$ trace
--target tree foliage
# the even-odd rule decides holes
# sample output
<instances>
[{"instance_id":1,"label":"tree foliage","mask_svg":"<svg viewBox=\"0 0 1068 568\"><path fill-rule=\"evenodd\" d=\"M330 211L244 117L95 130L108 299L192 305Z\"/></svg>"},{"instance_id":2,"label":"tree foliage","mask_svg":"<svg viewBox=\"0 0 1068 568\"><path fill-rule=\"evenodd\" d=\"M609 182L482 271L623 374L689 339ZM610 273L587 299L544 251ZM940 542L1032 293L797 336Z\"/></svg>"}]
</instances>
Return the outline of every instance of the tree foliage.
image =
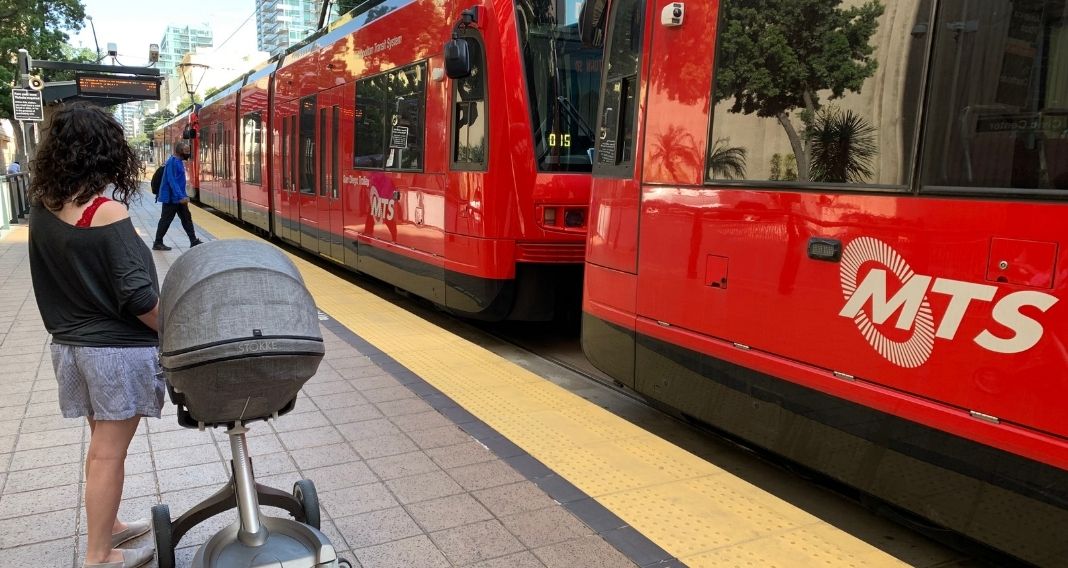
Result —
<instances>
[{"instance_id":1,"label":"tree foliage","mask_svg":"<svg viewBox=\"0 0 1068 568\"><path fill-rule=\"evenodd\" d=\"M143 128L144 134L149 138L151 138L154 131L158 126L173 118L174 113L165 108L157 112L149 114L144 117Z\"/></svg>"},{"instance_id":2,"label":"tree foliage","mask_svg":"<svg viewBox=\"0 0 1068 568\"><path fill-rule=\"evenodd\" d=\"M803 181L810 180L809 129L821 106L821 93L829 93L830 100L842 97L848 92L859 92L865 80L875 73L877 66L871 41L884 10L879 0L870 0L859 6L842 8L842 0L731 0L722 4L724 26L721 30L715 97L716 102L733 98L731 112L776 118L786 131L798 162L798 178ZM800 129L794 121L793 112L802 109Z\"/></svg>"},{"instance_id":3,"label":"tree foliage","mask_svg":"<svg viewBox=\"0 0 1068 568\"><path fill-rule=\"evenodd\" d=\"M812 164L811 173L812 181L831 183L865 183L873 176L872 163L877 154L877 146L875 138L875 129L866 119L850 110L842 111L832 106L820 110L815 119L809 134Z\"/></svg>"},{"instance_id":4,"label":"tree foliage","mask_svg":"<svg viewBox=\"0 0 1068 568\"><path fill-rule=\"evenodd\" d=\"M0 4L0 118L12 118L11 87L18 80L16 59L18 48L26 49L33 59L64 60L68 39L67 31L78 31L83 27L84 7L80 0L3 0Z\"/></svg>"},{"instance_id":5,"label":"tree foliage","mask_svg":"<svg viewBox=\"0 0 1068 568\"><path fill-rule=\"evenodd\" d=\"M742 179L746 177L747 163L747 151L744 147L730 146L730 138L717 138L709 155L709 166L711 177L718 179Z\"/></svg>"}]
</instances>

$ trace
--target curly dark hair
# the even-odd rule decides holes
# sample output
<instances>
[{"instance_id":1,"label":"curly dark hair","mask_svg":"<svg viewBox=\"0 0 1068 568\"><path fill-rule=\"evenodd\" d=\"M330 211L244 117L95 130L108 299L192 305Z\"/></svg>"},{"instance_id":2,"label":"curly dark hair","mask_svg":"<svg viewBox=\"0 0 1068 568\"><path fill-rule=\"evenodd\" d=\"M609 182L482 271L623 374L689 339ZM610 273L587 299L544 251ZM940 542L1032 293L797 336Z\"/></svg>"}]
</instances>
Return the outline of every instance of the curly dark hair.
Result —
<instances>
[{"instance_id":1,"label":"curly dark hair","mask_svg":"<svg viewBox=\"0 0 1068 568\"><path fill-rule=\"evenodd\" d=\"M61 210L65 202L72 201L79 206L85 204L109 185L113 185L112 198L128 206L133 195L138 195L142 170L141 161L125 139L123 129L113 116L101 108L81 103L66 104L54 113L47 128L45 136L30 167L32 173L30 187L31 199L54 211Z\"/></svg>"}]
</instances>

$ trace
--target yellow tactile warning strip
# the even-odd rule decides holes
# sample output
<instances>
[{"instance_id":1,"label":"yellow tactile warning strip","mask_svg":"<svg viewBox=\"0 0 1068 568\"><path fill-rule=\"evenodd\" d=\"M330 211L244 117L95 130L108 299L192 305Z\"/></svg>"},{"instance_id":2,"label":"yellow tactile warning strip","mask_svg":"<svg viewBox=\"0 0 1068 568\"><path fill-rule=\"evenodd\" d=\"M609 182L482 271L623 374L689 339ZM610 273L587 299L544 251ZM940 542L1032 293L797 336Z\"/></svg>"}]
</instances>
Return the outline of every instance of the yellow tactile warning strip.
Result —
<instances>
[{"instance_id":1,"label":"yellow tactile warning strip","mask_svg":"<svg viewBox=\"0 0 1068 568\"><path fill-rule=\"evenodd\" d=\"M898 566L904 564L880 550L542 378L486 350L355 287L314 265L292 255L319 307L344 326L396 360L591 497L675 557L692 567L717 566L840 566L845 567ZM212 215L194 209L195 222L219 238L248 238L252 235Z\"/></svg>"}]
</instances>

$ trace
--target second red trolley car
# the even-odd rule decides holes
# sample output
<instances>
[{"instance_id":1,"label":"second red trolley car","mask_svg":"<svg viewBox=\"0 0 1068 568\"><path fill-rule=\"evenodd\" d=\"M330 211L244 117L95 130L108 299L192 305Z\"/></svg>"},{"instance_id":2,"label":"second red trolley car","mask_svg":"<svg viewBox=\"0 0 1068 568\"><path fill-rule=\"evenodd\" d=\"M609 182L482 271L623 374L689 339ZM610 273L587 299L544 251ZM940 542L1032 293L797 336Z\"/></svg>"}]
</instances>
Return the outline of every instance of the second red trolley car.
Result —
<instances>
[{"instance_id":1,"label":"second red trolley car","mask_svg":"<svg viewBox=\"0 0 1068 568\"><path fill-rule=\"evenodd\" d=\"M601 70L601 49L584 47L578 36L578 5L560 0L497 0L480 5L426 0L367 2L280 57L247 74L206 101L199 115L200 201L321 256L396 285L471 318L546 320L569 295L577 306L585 244L594 123ZM443 45L453 37L466 49L471 73L457 79L446 78Z\"/></svg>"}]
</instances>

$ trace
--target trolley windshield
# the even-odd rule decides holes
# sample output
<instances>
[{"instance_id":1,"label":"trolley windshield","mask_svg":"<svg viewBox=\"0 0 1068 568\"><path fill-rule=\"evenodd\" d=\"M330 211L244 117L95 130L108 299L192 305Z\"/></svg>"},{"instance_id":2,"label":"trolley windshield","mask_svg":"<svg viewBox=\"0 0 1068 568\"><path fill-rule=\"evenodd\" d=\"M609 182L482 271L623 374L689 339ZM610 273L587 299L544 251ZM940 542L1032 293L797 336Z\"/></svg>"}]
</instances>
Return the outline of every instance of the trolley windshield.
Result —
<instances>
[{"instance_id":1,"label":"trolley windshield","mask_svg":"<svg viewBox=\"0 0 1068 568\"><path fill-rule=\"evenodd\" d=\"M574 0L516 0L517 25L524 62L525 77L530 100L535 157L540 171L567 172L590 172L592 168L593 128L596 118L603 54L602 49L584 47L581 42L578 21L582 3Z\"/></svg>"}]
</instances>

